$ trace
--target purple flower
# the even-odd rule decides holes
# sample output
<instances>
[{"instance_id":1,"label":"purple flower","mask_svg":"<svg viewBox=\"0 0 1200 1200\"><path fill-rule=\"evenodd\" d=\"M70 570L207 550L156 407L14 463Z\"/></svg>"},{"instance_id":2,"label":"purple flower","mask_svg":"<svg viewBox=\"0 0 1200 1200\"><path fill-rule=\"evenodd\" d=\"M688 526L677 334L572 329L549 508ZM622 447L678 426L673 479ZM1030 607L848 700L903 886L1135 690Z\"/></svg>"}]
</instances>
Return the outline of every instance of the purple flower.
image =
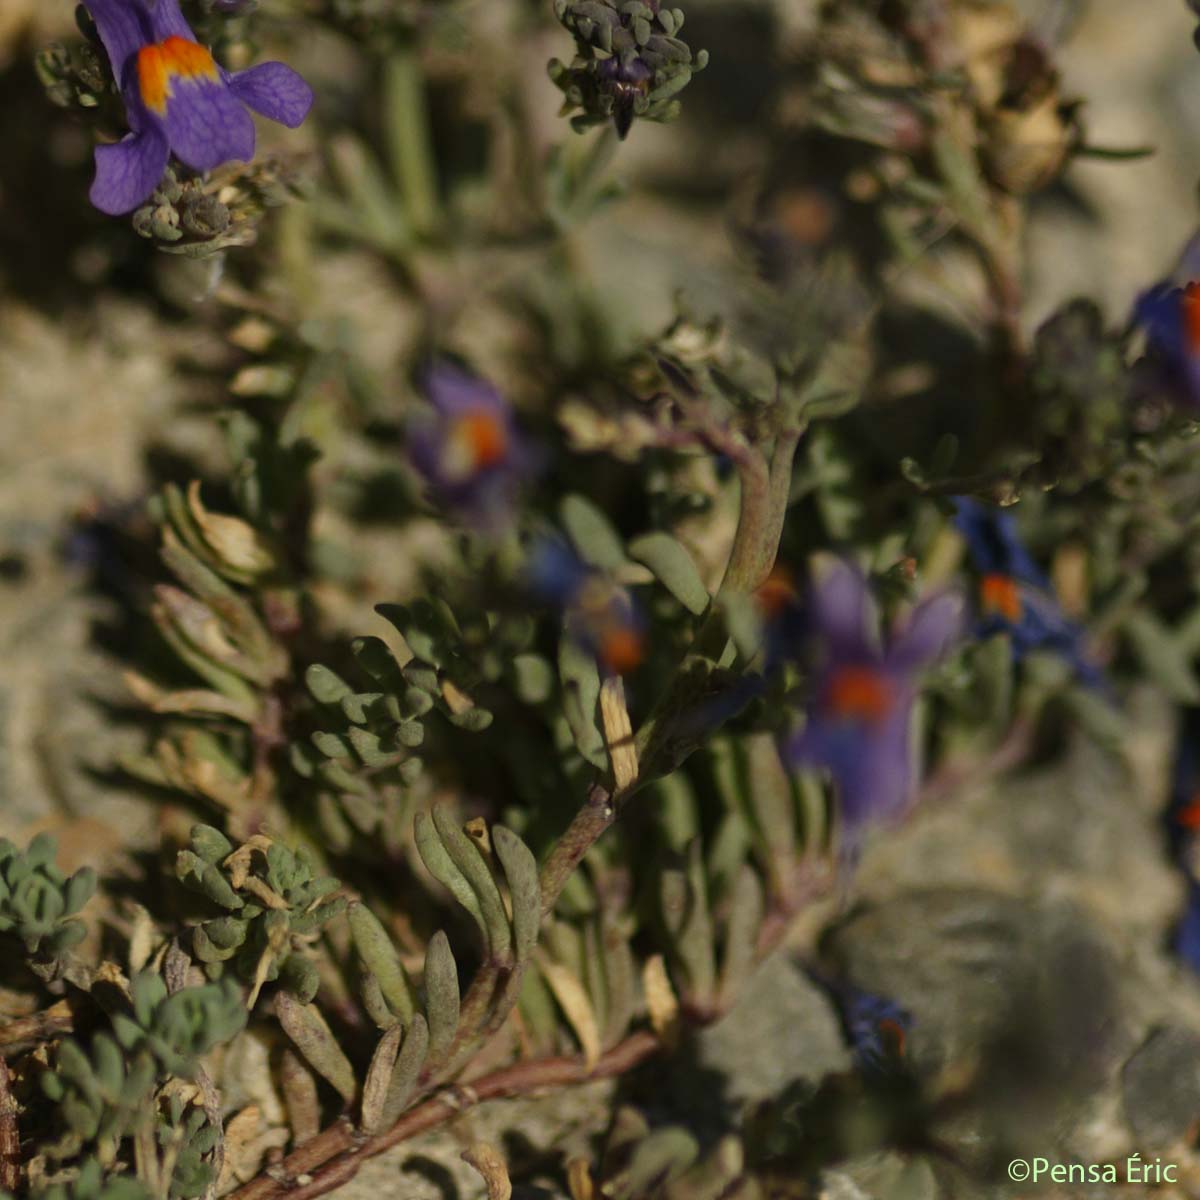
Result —
<instances>
[{"instance_id":1,"label":"purple flower","mask_svg":"<svg viewBox=\"0 0 1200 1200\"><path fill-rule=\"evenodd\" d=\"M805 726L783 748L789 765L820 765L830 770L839 792L844 853L853 856L869 821L898 818L912 799L915 782L910 743L911 719L920 671L943 655L960 636L962 628L962 600L954 594L939 594L919 604L884 647L872 639L877 620L865 578L849 564L837 563L813 590L809 617L821 657Z\"/></svg>"},{"instance_id":2,"label":"purple flower","mask_svg":"<svg viewBox=\"0 0 1200 1200\"><path fill-rule=\"evenodd\" d=\"M1135 319L1146 331L1150 353L1142 371L1157 376L1158 382L1181 402L1192 407L1200 406L1200 283L1191 283L1181 288L1162 283L1140 297L1135 309Z\"/></svg>"},{"instance_id":3,"label":"purple flower","mask_svg":"<svg viewBox=\"0 0 1200 1200\"><path fill-rule=\"evenodd\" d=\"M295 71L279 62L267 62L236 74L225 71L196 39L181 12L178 0L83 0L98 30L124 100L130 132L120 143L96 147L96 176L89 196L94 206L113 216L134 210L149 197L162 177L171 153L195 171L206 172L230 160L250 161L255 151L255 129L248 108L294 129L305 119L314 98L310 87Z\"/></svg>"},{"instance_id":4,"label":"purple flower","mask_svg":"<svg viewBox=\"0 0 1200 1200\"><path fill-rule=\"evenodd\" d=\"M409 454L414 465L428 481L439 502L475 524L493 529L508 523L519 483L531 471L531 458L515 426L510 406L491 385L446 363L438 363L427 374L424 387L434 411L415 421L409 432Z\"/></svg>"},{"instance_id":5,"label":"purple flower","mask_svg":"<svg viewBox=\"0 0 1200 1200\"><path fill-rule=\"evenodd\" d=\"M531 588L540 597L564 611L567 631L574 640L593 654L609 674L628 674L642 663L647 648L643 617L627 593L604 573L587 565L563 542L546 539L534 547L529 563L528 577Z\"/></svg>"}]
</instances>

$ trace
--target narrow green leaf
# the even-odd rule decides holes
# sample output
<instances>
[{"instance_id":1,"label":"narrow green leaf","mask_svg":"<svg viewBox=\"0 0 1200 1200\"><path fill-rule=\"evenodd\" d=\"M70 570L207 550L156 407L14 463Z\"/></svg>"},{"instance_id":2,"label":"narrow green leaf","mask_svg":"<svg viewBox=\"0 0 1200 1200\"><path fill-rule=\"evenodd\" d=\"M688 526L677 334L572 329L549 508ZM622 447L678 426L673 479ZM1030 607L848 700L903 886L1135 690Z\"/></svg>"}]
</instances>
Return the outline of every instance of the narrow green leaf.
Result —
<instances>
[{"instance_id":1,"label":"narrow green leaf","mask_svg":"<svg viewBox=\"0 0 1200 1200\"><path fill-rule=\"evenodd\" d=\"M429 941L425 959L425 985L429 1039L427 1059L432 1068L440 1065L449 1053L458 1029L460 1010L460 994L457 966L445 933L439 930Z\"/></svg>"},{"instance_id":2,"label":"narrow green leaf","mask_svg":"<svg viewBox=\"0 0 1200 1200\"><path fill-rule=\"evenodd\" d=\"M547 1054L555 1044L558 1030L557 1008L553 996L536 966L531 966L524 974L519 995L518 1005L523 1025L533 1039L538 1050Z\"/></svg>"},{"instance_id":3,"label":"narrow green leaf","mask_svg":"<svg viewBox=\"0 0 1200 1200\"><path fill-rule=\"evenodd\" d=\"M560 516L570 538L581 558L590 565L599 569L611 571L623 565L627 560L621 538L604 513L589 500L581 495L573 493L564 498L560 507Z\"/></svg>"},{"instance_id":4,"label":"narrow green leaf","mask_svg":"<svg viewBox=\"0 0 1200 1200\"><path fill-rule=\"evenodd\" d=\"M365 905L355 902L350 905L347 916L356 950L378 985L380 991L392 1010L406 1026L410 1024L416 1011L414 992L403 966L391 940L381 923Z\"/></svg>"},{"instance_id":5,"label":"narrow green leaf","mask_svg":"<svg viewBox=\"0 0 1200 1200\"><path fill-rule=\"evenodd\" d=\"M282 1027L314 1070L324 1077L347 1102L353 1099L357 1090L356 1077L353 1066L337 1042L316 1006L303 1004L284 990L275 994L275 1011Z\"/></svg>"},{"instance_id":6,"label":"narrow green leaf","mask_svg":"<svg viewBox=\"0 0 1200 1200\"><path fill-rule=\"evenodd\" d=\"M486 941L488 934L487 927L479 901L465 875L455 864L443 843L428 813L419 811L414 818L414 833L416 846L423 862L434 878L444 885L459 903L473 916Z\"/></svg>"},{"instance_id":7,"label":"narrow green leaf","mask_svg":"<svg viewBox=\"0 0 1200 1200\"><path fill-rule=\"evenodd\" d=\"M564 632L559 643L558 666L563 688L563 710L577 748L582 756L593 765L606 770L608 766L607 752L603 736L597 721L598 704L601 686L595 657L580 647L574 639Z\"/></svg>"},{"instance_id":8,"label":"narrow green leaf","mask_svg":"<svg viewBox=\"0 0 1200 1200\"><path fill-rule=\"evenodd\" d=\"M453 863L468 881L478 900L492 957L502 962L511 960L511 929L500 892L489 866L478 846L467 836L447 806L435 805L431 813L434 826Z\"/></svg>"},{"instance_id":9,"label":"narrow green leaf","mask_svg":"<svg viewBox=\"0 0 1200 1200\"><path fill-rule=\"evenodd\" d=\"M537 944L539 931L541 902L537 862L531 850L520 837L504 826L496 825L492 827L492 842L498 859L503 867L511 896L516 959L522 963L529 958Z\"/></svg>"},{"instance_id":10,"label":"narrow green leaf","mask_svg":"<svg viewBox=\"0 0 1200 1200\"><path fill-rule=\"evenodd\" d=\"M403 1034L402 1026L394 1024L384 1032L374 1051L364 1083L361 1110L361 1121L364 1132L371 1134L378 1132L384 1127L383 1114Z\"/></svg>"},{"instance_id":11,"label":"narrow green leaf","mask_svg":"<svg viewBox=\"0 0 1200 1200\"><path fill-rule=\"evenodd\" d=\"M636 978L636 966L630 942L619 918L607 915L601 924L603 961L607 992L607 1008L604 1032L604 1045L613 1046L624 1037L636 1013L638 1000Z\"/></svg>"},{"instance_id":12,"label":"narrow green leaf","mask_svg":"<svg viewBox=\"0 0 1200 1200\"><path fill-rule=\"evenodd\" d=\"M380 1030L386 1030L400 1023L385 999L376 976L364 967L360 979L360 996L367 1014Z\"/></svg>"},{"instance_id":13,"label":"narrow green leaf","mask_svg":"<svg viewBox=\"0 0 1200 1200\"><path fill-rule=\"evenodd\" d=\"M668 591L693 614L699 615L707 610L711 598L689 553L677 539L664 532L653 532L637 538L630 543L629 550L633 558L647 566Z\"/></svg>"},{"instance_id":14,"label":"narrow green leaf","mask_svg":"<svg viewBox=\"0 0 1200 1200\"><path fill-rule=\"evenodd\" d=\"M748 977L754 964L757 939L762 923L765 905L762 887L757 873L750 864L744 864L735 880L727 918L721 984L722 999L731 1000Z\"/></svg>"},{"instance_id":15,"label":"narrow green leaf","mask_svg":"<svg viewBox=\"0 0 1200 1200\"><path fill-rule=\"evenodd\" d=\"M712 999L716 983L714 934L708 905L700 843L697 838L688 849L686 869L668 868L663 871L660 892L664 922L673 944L673 952L686 977L688 997L705 1004Z\"/></svg>"},{"instance_id":16,"label":"narrow green leaf","mask_svg":"<svg viewBox=\"0 0 1200 1200\"><path fill-rule=\"evenodd\" d=\"M418 1013L407 1032L394 1069L382 1115L383 1127L388 1127L401 1115L407 1102L417 1086L427 1055L429 1040L428 1029L424 1017Z\"/></svg>"}]
</instances>

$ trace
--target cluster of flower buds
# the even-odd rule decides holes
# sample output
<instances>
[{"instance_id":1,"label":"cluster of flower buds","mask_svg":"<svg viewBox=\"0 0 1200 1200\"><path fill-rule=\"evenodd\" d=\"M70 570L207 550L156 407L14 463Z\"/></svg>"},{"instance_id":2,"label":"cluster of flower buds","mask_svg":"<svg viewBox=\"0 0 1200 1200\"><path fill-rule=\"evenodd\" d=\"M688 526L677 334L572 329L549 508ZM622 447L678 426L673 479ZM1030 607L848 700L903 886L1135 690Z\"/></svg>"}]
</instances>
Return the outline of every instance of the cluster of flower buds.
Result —
<instances>
[{"instance_id":1,"label":"cluster of flower buds","mask_svg":"<svg viewBox=\"0 0 1200 1200\"><path fill-rule=\"evenodd\" d=\"M549 69L552 80L566 95L564 111L582 110L571 119L577 131L612 121L620 138L627 136L635 118L664 122L675 118L681 109L677 96L689 83L693 73L704 68L708 59L706 50L693 55L689 46L677 36L685 19L681 9L661 7L660 0L556 0L555 14L576 40L576 57L570 65L552 59Z\"/></svg>"},{"instance_id":2,"label":"cluster of flower buds","mask_svg":"<svg viewBox=\"0 0 1200 1200\"><path fill-rule=\"evenodd\" d=\"M258 227L267 210L282 205L302 192L293 168L275 159L265 158L246 165L230 166L203 178L179 168L168 168L153 194L132 215L133 228L139 235L155 242L164 251L203 259L232 247L252 245L256 241Z\"/></svg>"},{"instance_id":3,"label":"cluster of flower buds","mask_svg":"<svg viewBox=\"0 0 1200 1200\"><path fill-rule=\"evenodd\" d=\"M89 43L75 44L68 46L61 43L51 43L38 52L34 60L35 70L49 100L58 107L94 110L100 105L108 90L109 73L96 47Z\"/></svg>"}]
</instances>

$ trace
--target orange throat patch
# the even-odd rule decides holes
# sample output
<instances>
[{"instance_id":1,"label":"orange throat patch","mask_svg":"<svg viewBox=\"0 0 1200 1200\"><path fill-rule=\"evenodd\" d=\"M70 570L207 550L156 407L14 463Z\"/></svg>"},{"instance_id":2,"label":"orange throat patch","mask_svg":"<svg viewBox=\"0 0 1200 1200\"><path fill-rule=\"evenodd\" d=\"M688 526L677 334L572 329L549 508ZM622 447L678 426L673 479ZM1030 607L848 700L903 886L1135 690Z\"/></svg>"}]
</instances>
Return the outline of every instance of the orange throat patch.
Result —
<instances>
[{"instance_id":1,"label":"orange throat patch","mask_svg":"<svg viewBox=\"0 0 1200 1200\"><path fill-rule=\"evenodd\" d=\"M980 584L980 603L985 613L999 615L1012 624L1019 622L1022 614L1022 604L1018 585L1010 576L999 574L988 574L983 577Z\"/></svg>"},{"instance_id":2,"label":"orange throat patch","mask_svg":"<svg viewBox=\"0 0 1200 1200\"><path fill-rule=\"evenodd\" d=\"M826 691L825 702L832 715L841 720L859 720L876 724L887 716L892 707L893 691L891 682L882 672L870 667L852 666L840 669L833 674Z\"/></svg>"},{"instance_id":3,"label":"orange throat patch","mask_svg":"<svg viewBox=\"0 0 1200 1200\"><path fill-rule=\"evenodd\" d=\"M168 101L174 96L174 80L220 82L220 76L215 62L208 50L197 43L176 35L170 37L159 43L146 45L139 50L137 57L137 75L141 99L148 109L160 116L165 114Z\"/></svg>"},{"instance_id":4,"label":"orange throat patch","mask_svg":"<svg viewBox=\"0 0 1200 1200\"><path fill-rule=\"evenodd\" d=\"M786 567L777 564L772 569L767 578L754 593L754 598L763 617L767 619L777 618L797 599L798 593L792 576Z\"/></svg>"},{"instance_id":5,"label":"orange throat patch","mask_svg":"<svg viewBox=\"0 0 1200 1200\"><path fill-rule=\"evenodd\" d=\"M477 472L502 464L509 452L508 432L502 419L489 410L475 410L466 413L456 419L450 429L443 458L443 468L450 477L459 480L468 479Z\"/></svg>"},{"instance_id":6,"label":"orange throat patch","mask_svg":"<svg viewBox=\"0 0 1200 1200\"><path fill-rule=\"evenodd\" d=\"M1184 323L1188 348L1193 352L1200 352L1200 283L1191 283L1184 290L1182 300Z\"/></svg>"},{"instance_id":7,"label":"orange throat patch","mask_svg":"<svg viewBox=\"0 0 1200 1200\"><path fill-rule=\"evenodd\" d=\"M1179 809L1174 816L1176 824L1188 830L1200 830L1200 795L1193 795L1187 804Z\"/></svg>"},{"instance_id":8,"label":"orange throat patch","mask_svg":"<svg viewBox=\"0 0 1200 1200\"><path fill-rule=\"evenodd\" d=\"M645 653L644 639L638 630L631 627L618 625L606 630L600 639L599 656L606 669L613 673L621 675L629 673L642 663Z\"/></svg>"}]
</instances>

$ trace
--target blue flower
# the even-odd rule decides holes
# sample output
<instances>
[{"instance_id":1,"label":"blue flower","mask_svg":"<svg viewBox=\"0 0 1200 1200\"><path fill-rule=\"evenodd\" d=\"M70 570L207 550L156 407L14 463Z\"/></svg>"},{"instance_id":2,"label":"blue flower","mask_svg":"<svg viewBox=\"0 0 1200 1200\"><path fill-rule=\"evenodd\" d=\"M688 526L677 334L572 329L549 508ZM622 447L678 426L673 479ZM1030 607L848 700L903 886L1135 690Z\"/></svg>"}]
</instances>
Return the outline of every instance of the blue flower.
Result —
<instances>
[{"instance_id":1,"label":"blue flower","mask_svg":"<svg viewBox=\"0 0 1200 1200\"><path fill-rule=\"evenodd\" d=\"M859 1069L872 1074L880 1074L904 1060L907 1036L912 1027L912 1016L893 1001L855 988L845 1002L846 1027Z\"/></svg>"},{"instance_id":2,"label":"blue flower","mask_svg":"<svg viewBox=\"0 0 1200 1200\"><path fill-rule=\"evenodd\" d=\"M808 628L808 619L802 594L798 588L792 570L777 562L764 582L755 590L753 598L756 612L761 624L766 669L769 671L788 658L793 657Z\"/></svg>"},{"instance_id":3,"label":"blue flower","mask_svg":"<svg viewBox=\"0 0 1200 1200\"><path fill-rule=\"evenodd\" d=\"M1013 514L965 497L958 497L955 525L966 540L979 581L977 636L983 639L1002 632L1010 636L1014 657L1018 660L1029 651L1048 650L1068 660L1081 680L1091 687L1106 688L1103 674L1084 652L1085 631L1063 613L1049 582L1021 542Z\"/></svg>"},{"instance_id":4,"label":"blue flower","mask_svg":"<svg viewBox=\"0 0 1200 1200\"><path fill-rule=\"evenodd\" d=\"M1187 906L1174 934L1174 951L1193 972L1200 974L1200 885L1193 880L1189 885Z\"/></svg>"},{"instance_id":5,"label":"blue flower","mask_svg":"<svg viewBox=\"0 0 1200 1200\"><path fill-rule=\"evenodd\" d=\"M784 745L784 758L791 766L812 765L827 767L835 781L841 806L843 853L852 857L868 824L876 820L893 820L903 814L914 796L916 779L911 751L912 712L920 672L943 655L961 637L962 601L954 594L940 594L920 603L884 646L872 639L877 623L865 578L850 565L838 562L812 591L810 621L820 657L813 695L804 727Z\"/></svg>"},{"instance_id":6,"label":"blue flower","mask_svg":"<svg viewBox=\"0 0 1200 1200\"><path fill-rule=\"evenodd\" d=\"M1146 292L1139 300L1135 308L1135 319L1146 331L1151 366L1156 370L1162 384L1183 404L1194 407L1200 406L1200 283L1190 283L1183 287L1161 284Z\"/></svg>"},{"instance_id":7,"label":"blue flower","mask_svg":"<svg viewBox=\"0 0 1200 1200\"><path fill-rule=\"evenodd\" d=\"M880 1076L895 1073L906 1058L907 1038L914 1020L910 1013L893 1000L855 986L844 979L829 975L821 968L809 967L809 975L828 995L835 1006L857 1067L865 1074Z\"/></svg>"},{"instance_id":8,"label":"blue flower","mask_svg":"<svg viewBox=\"0 0 1200 1200\"><path fill-rule=\"evenodd\" d=\"M624 675L636 669L646 657L646 634L644 618L627 592L602 572L587 565L562 541L546 539L534 547L527 570L529 585L540 598L554 605L564 613L568 634L598 659L604 669L611 674Z\"/></svg>"}]
</instances>

